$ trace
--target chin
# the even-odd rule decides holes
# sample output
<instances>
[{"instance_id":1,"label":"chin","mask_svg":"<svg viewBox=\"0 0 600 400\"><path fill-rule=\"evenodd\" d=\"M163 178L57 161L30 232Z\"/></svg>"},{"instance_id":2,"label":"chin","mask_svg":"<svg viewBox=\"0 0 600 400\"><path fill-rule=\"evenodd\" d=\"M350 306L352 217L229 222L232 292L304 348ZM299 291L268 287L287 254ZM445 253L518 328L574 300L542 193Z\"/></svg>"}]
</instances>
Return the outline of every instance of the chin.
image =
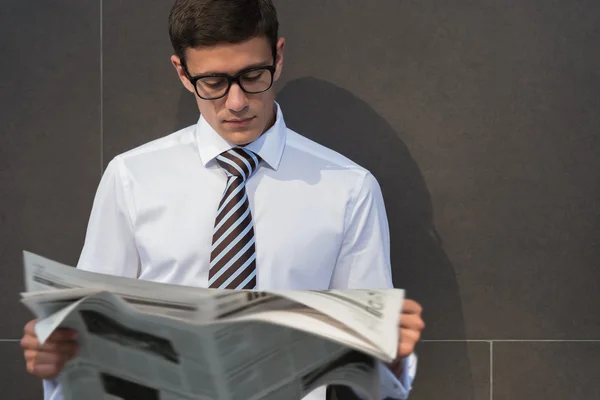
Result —
<instances>
[{"instance_id":1,"label":"chin","mask_svg":"<svg viewBox=\"0 0 600 400\"><path fill-rule=\"evenodd\" d=\"M225 137L229 142L239 146L242 146L250 143L257 139L261 135L253 130L237 130L233 132L227 132L226 137Z\"/></svg>"}]
</instances>

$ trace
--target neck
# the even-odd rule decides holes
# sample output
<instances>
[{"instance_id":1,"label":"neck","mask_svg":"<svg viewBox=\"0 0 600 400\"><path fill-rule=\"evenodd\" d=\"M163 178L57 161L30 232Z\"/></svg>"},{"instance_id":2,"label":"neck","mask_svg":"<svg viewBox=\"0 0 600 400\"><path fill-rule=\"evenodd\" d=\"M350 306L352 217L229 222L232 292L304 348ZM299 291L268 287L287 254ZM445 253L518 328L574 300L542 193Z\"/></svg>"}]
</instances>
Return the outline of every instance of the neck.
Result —
<instances>
[{"instance_id":1,"label":"neck","mask_svg":"<svg viewBox=\"0 0 600 400\"><path fill-rule=\"evenodd\" d=\"M263 134L267 131L275 124L277 115L277 109L275 103L274 103L272 108L272 112L267 125L266 126L264 132L263 130Z\"/></svg>"}]
</instances>

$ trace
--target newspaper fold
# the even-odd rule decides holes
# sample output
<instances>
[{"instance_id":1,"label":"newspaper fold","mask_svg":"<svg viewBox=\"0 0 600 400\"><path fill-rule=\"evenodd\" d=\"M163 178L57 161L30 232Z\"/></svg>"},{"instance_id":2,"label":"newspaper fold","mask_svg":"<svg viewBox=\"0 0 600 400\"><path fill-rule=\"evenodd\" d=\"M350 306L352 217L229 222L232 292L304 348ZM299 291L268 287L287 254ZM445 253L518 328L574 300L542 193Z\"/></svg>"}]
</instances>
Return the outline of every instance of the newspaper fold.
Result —
<instances>
[{"instance_id":1,"label":"newspaper fold","mask_svg":"<svg viewBox=\"0 0 600 400\"><path fill-rule=\"evenodd\" d=\"M399 318L404 296L402 289L362 290L307 290L251 291L218 290L152 282L83 271L24 251L25 290L20 299L39 320L35 329L42 343L60 326L77 329L80 349L77 357L66 365L60 377L65 400L78 399L201 399L250 400L300 399L318 387L335 384L350 386L364 398L379 399L378 361L390 362L396 357Z\"/></svg>"}]
</instances>

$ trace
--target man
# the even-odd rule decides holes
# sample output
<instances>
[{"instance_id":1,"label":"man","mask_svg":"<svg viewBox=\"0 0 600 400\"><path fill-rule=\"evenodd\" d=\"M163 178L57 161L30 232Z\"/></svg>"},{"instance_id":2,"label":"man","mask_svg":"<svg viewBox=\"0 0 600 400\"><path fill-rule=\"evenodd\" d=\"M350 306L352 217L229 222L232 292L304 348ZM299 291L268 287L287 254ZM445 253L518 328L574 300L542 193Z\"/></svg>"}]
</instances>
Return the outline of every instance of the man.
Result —
<instances>
[{"instance_id":1,"label":"man","mask_svg":"<svg viewBox=\"0 0 600 400\"><path fill-rule=\"evenodd\" d=\"M78 268L107 274L200 287L247 289L328 289L392 287L390 267L388 226L381 192L377 181L368 171L335 152L313 142L286 127L272 86L282 73L285 39L279 38L276 12L270 0L177 0L170 14L169 31L174 51L171 60L184 87L195 96L201 116L196 124L117 156L108 165L97 191ZM44 380L45 399L61 399L61 391L56 379L65 363L77 353L76 332L58 329L42 347L34 332L35 319L26 325L22 345L29 372ZM424 325L419 304L407 299L403 305L397 361L381 369L382 396L400 399L407 398L415 374L416 358L413 351ZM306 396L307 400L325 399L325 389L321 388Z\"/></svg>"}]
</instances>

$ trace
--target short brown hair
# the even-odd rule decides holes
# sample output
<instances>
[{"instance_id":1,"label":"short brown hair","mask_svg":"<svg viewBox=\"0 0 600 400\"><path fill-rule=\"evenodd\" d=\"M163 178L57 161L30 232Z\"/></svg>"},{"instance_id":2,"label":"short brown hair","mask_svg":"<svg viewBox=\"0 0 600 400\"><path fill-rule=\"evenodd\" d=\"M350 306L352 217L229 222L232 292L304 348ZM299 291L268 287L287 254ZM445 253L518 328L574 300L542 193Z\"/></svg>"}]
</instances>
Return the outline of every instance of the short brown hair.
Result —
<instances>
[{"instance_id":1,"label":"short brown hair","mask_svg":"<svg viewBox=\"0 0 600 400\"><path fill-rule=\"evenodd\" d=\"M262 35L266 36L272 48L274 61L276 54L276 45L278 38L278 22L276 10L271 0L176 0L169 16L169 35L175 53L183 62L186 49L201 46L211 46L220 43L238 43Z\"/></svg>"}]
</instances>

